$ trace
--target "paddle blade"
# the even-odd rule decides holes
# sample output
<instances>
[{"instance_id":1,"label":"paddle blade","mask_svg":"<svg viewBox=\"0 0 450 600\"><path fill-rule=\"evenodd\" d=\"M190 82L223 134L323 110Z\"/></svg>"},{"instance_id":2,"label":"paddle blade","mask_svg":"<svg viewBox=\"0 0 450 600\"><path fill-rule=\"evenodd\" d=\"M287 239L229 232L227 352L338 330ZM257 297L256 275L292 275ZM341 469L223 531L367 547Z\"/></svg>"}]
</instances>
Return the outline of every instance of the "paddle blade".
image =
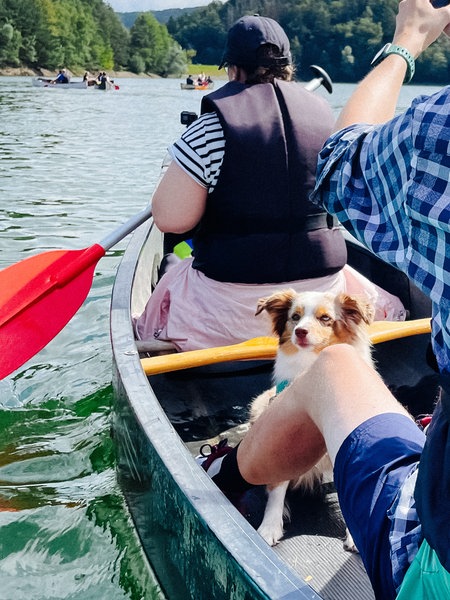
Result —
<instances>
[{"instance_id":1,"label":"paddle blade","mask_svg":"<svg viewBox=\"0 0 450 600\"><path fill-rule=\"evenodd\" d=\"M62 250L46 252L24 260L0 271L0 346L1 350L0 371L0 380L18 368L43 348L56 336L76 312L84 301L91 287L96 263L106 252L100 245L95 245L90 248L82 250Z\"/></svg>"}]
</instances>

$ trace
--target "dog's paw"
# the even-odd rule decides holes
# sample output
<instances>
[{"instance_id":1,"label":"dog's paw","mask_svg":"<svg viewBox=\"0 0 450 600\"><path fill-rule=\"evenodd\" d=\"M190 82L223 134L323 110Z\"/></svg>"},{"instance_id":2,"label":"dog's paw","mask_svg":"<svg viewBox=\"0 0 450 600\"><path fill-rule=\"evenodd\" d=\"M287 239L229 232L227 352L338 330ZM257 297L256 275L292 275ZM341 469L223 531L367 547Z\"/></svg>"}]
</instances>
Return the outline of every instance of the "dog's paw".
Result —
<instances>
[{"instance_id":1,"label":"dog's paw","mask_svg":"<svg viewBox=\"0 0 450 600\"><path fill-rule=\"evenodd\" d=\"M344 550L348 551L349 552L356 553L359 551L358 550L351 534L347 527L346 530L346 536L343 543Z\"/></svg>"},{"instance_id":2,"label":"dog's paw","mask_svg":"<svg viewBox=\"0 0 450 600\"><path fill-rule=\"evenodd\" d=\"M283 537L284 531L282 522L278 524L270 523L264 523L264 520L257 531L267 543L271 546L276 546L282 537Z\"/></svg>"}]
</instances>

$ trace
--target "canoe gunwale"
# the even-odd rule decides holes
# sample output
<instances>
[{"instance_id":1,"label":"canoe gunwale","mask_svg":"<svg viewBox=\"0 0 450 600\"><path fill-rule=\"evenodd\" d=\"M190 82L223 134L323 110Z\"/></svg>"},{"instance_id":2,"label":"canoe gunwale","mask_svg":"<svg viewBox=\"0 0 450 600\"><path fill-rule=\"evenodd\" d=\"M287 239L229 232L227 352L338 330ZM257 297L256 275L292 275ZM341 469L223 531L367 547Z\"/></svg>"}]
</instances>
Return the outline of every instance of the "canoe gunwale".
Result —
<instances>
[{"instance_id":1,"label":"canoe gunwale","mask_svg":"<svg viewBox=\"0 0 450 600\"><path fill-rule=\"evenodd\" d=\"M174 561L168 568L185 588L180 594L189 593L194 597L201 597L200 588L209 598L240 598L239 591L248 593L253 598L316 600L321 599L263 540L255 530L231 504L194 460L162 409L141 366L131 325L131 295L136 264L143 245L150 234L152 225L151 221L141 226L133 235L117 271L111 302L111 338L113 350L113 381L115 404L113 432L118 450L118 473L133 518L147 554L162 556ZM133 501L140 493L145 500L146 512L157 514L165 504L168 511L175 509L182 522L165 522L165 534L146 540L139 528L139 501L133 507ZM166 590L172 586L164 578L164 560L152 562L157 576ZM190 536L177 541L183 545L178 557L171 556L171 536ZM124 465L123 452L137 452L135 465ZM151 472L138 472L143 458ZM177 585L174 581L170 598L175 598ZM171 481L173 490L168 490ZM157 497L166 493L166 498ZM184 564L174 564L181 560Z\"/></svg>"}]
</instances>

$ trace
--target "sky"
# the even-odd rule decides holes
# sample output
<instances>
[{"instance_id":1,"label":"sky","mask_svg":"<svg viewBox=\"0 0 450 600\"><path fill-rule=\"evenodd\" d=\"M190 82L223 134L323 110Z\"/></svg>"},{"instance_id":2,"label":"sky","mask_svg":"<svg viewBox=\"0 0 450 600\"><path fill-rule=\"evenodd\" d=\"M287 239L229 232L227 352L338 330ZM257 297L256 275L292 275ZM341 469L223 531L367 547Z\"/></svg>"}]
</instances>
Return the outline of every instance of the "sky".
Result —
<instances>
[{"instance_id":1,"label":"sky","mask_svg":"<svg viewBox=\"0 0 450 600\"><path fill-rule=\"evenodd\" d=\"M138 12L156 10L162 10L174 8L190 8L208 5L213 0L105 0L105 2L111 6L115 12Z\"/></svg>"}]
</instances>

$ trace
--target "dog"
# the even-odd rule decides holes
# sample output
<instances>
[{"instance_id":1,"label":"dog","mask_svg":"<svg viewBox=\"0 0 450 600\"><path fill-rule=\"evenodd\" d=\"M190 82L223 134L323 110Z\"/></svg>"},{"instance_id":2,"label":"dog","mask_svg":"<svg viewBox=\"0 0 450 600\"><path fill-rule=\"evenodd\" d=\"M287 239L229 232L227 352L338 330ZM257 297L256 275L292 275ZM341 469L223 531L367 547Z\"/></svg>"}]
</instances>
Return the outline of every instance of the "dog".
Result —
<instances>
[{"instance_id":1,"label":"dog","mask_svg":"<svg viewBox=\"0 0 450 600\"><path fill-rule=\"evenodd\" d=\"M284 289L258 301L256 316L265 311L271 316L273 333L279 338L279 345L274 365L273 380L275 386L286 387L298 375L310 367L324 348L333 344L346 343L355 346L359 353L370 366L374 367L367 327L373 320L375 312L374 307L364 299L343 293L337 295L330 293L309 291L298 293L291 289ZM302 475L295 481L281 483L266 488L268 497L263 519L258 531L270 546L276 545L284 534L283 519L289 517L289 511L284 499L289 486L312 491L322 480L324 474L333 469L327 453L314 468ZM257 396L251 404L249 421L251 425L267 408L275 396L278 387L274 387ZM343 547L349 551L357 551L348 528Z\"/></svg>"}]
</instances>

